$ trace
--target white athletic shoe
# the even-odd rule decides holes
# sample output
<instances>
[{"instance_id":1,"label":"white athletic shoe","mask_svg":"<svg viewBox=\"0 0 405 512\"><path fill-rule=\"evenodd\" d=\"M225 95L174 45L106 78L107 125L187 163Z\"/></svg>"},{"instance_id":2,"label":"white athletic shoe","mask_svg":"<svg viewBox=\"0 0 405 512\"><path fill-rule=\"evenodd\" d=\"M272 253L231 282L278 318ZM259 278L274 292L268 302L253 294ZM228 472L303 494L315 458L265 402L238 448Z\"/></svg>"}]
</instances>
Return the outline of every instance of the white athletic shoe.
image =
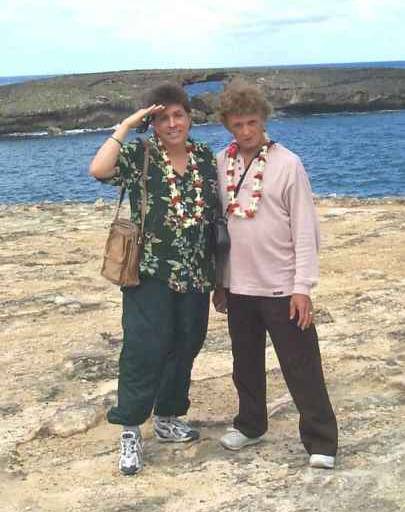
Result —
<instances>
[{"instance_id":1,"label":"white athletic shoe","mask_svg":"<svg viewBox=\"0 0 405 512\"><path fill-rule=\"evenodd\" d=\"M153 421L155 434L157 438L160 442L177 442L175 443L193 441L199 439L200 435L199 431L191 427L184 421L174 416L167 417L155 416Z\"/></svg>"},{"instance_id":2,"label":"white athletic shoe","mask_svg":"<svg viewBox=\"0 0 405 512\"><path fill-rule=\"evenodd\" d=\"M119 469L122 474L127 475L134 475L143 469L143 444L141 434L138 427L136 431L128 430L123 431L121 435L121 452L119 462Z\"/></svg>"},{"instance_id":3,"label":"white athletic shoe","mask_svg":"<svg viewBox=\"0 0 405 512\"><path fill-rule=\"evenodd\" d=\"M333 469L335 464L335 458L336 457L319 454L313 454L310 456L309 463L310 467L326 469Z\"/></svg>"},{"instance_id":4,"label":"white athletic shoe","mask_svg":"<svg viewBox=\"0 0 405 512\"><path fill-rule=\"evenodd\" d=\"M242 432L232 427L228 429L228 433L221 437L220 442L222 446L230 450L236 451L241 449L247 446L256 444L262 441L263 436L252 438L245 436Z\"/></svg>"}]
</instances>

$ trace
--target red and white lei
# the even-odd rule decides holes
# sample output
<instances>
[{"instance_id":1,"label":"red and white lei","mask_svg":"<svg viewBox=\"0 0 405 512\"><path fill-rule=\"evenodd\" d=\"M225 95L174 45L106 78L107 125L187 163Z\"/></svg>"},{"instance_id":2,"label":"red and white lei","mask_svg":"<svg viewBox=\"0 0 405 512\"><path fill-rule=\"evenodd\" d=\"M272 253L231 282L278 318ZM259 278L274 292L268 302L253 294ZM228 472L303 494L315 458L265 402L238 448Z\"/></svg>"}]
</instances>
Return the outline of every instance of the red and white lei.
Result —
<instances>
[{"instance_id":1,"label":"red and white lei","mask_svg":"<svg viewBox=\"0 0 405 512\"><path fill-rule=\"evenodd\" d=\"M175 214L180 220L184 228L188 228L197 224L202 219L205 202L202 196L203 184L203 180L199 172L194 153L194 145L188 141L186 143L186 149L188 156L188 167L191 167L192 177L192 184L195 194L194 204L191 212L187 213L187 209L176 184L176 174L166 150L159 138L158 140L158 146L165 164L164 170L164 174L169 187L170 199L170 205Z\"/></svg>"},{"instance_id":2,"label":"red and white lei","mask_svg":"<svg viewBox=\"0 0 405 512\"><path fill-rule=\"evenodd\" d=\"M227 179L228 209L227 209L228 213L244 219L248 218L252 218L257 214L259 203L262 197L263 180L263 176L265 168L268 151L272 144L272 143L266 136L266 141L263 145L258 156L254 159L258 161L251 164L256 165L252 189L252 193L248 208L242 209L235 195L236 188L235 181L235 163L239 150L239 146L235 141L231 143L227 149L226 154L228 158L228 164L226 173Z\"/></svg>"}]
</instances>

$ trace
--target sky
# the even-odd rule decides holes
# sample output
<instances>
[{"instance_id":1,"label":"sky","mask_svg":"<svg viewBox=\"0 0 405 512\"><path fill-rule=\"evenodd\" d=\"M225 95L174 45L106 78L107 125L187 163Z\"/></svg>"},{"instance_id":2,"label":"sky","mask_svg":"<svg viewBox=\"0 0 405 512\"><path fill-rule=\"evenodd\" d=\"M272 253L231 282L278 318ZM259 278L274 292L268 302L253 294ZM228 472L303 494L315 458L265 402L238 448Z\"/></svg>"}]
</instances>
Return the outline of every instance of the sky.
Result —
<instances>
[{"instance_id":1,"label":"sky","mask_svg":"<svg viewBox=\"0 0 405 512\"><path fill-rule=\"evenodd\" d=\"M405 60L405 0L397 0L210 0L0 0L0 76L34 75L162 68L200 68L246 66L268 66L300 64Z\"/></svg>"}]
</instances>

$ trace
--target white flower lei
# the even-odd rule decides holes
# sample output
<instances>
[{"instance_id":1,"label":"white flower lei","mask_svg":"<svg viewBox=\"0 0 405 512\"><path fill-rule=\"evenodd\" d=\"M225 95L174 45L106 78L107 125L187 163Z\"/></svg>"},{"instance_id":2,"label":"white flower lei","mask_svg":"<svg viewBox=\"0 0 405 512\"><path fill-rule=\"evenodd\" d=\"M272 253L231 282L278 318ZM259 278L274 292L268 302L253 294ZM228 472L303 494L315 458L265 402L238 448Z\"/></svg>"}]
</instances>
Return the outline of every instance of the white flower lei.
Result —
<instances>
[{"instance_id":1,"label":"white flower lei","mask_svg":"<svg viewBox=\"0 0 405 512\"><path fill-rule=\"evenodd\" d=\"M235 195L236 188L235 181L235 163L239 148L235 141L231 143L226 152L228 159L228 163L226 175L227 179L228 209L228 213L244 219L248 218L252 218L257 214L259 203L262 197L263 179L263 175L265 168L268 153L269 149L273 143L269 139L266 134L266 141L263 145L258 156L254 159L258 161L257 162L253 181L252 192L252 196L247 209L242 209ZM252 165L256 164L252 161Z\"/></svg>"},{"instance_id":2,"label":"white flower lei","mask_svg":"<svg viewBox=\"0 0 405 512\"><path fill-rule=\"evenodd\" d=\"M174 211L175 215L181 220L183 228L188 228L195 225L201 221L204 209L205 202L202 196L203 184L203 180L199 172L194 153L194 145L188 141L186 143L186 149L188 156L188 166L191 165L192 179L192 185L196 195L192 213L188 214L180 193L177 188L176 181L176 174L166 150L159 138L157 138L158 146L165 164L164 173L167 182L169 186L170 198L171 200L170 205Z\"/></svg>"}]
</instances>

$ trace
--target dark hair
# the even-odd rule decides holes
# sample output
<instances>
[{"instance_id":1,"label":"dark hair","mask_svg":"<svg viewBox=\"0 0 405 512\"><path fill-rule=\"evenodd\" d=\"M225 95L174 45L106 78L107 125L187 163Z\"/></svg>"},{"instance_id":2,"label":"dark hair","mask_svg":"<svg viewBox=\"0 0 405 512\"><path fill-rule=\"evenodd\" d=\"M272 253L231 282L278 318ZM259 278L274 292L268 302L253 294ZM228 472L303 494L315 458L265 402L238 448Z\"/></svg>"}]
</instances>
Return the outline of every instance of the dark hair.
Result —
<instances>
[{"instance_id":1,"label":"dark hair","mask_svg":"<svg viewBox=\"0 0 405 512\"><path fill-rule=\"evenodd\" d=\"M182 105L184 109L187 113L191 113L191 105L188 97L186 92L179 84L173 83L164 83L151 90L147 97L147 107L153 104L166 106L174 104Z\"/></svg>"}]
</instances>

